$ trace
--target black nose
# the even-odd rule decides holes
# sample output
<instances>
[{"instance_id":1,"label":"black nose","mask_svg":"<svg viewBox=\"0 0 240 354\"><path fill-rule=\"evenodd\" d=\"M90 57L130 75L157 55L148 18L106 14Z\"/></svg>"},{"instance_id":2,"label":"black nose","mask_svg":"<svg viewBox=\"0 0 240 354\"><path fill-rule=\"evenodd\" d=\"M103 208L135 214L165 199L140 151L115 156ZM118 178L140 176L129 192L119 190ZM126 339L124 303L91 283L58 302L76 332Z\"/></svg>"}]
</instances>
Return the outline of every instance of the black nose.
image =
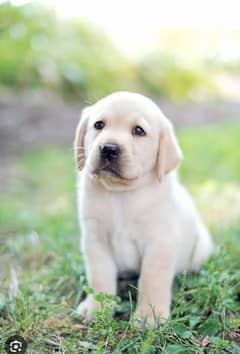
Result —
<instances>
[{"instance_id":1,"label":"black nose","mask_svg":"<svg viewBox=\"0 0 240 354\"><path fill-rule=\"evenodd\" d=\"M110 160L118 159L120 155L120 149L118 145L114 144L105 144L100 146L100 154L103 159L111 161Z\"/></svg>"}]
</instances>

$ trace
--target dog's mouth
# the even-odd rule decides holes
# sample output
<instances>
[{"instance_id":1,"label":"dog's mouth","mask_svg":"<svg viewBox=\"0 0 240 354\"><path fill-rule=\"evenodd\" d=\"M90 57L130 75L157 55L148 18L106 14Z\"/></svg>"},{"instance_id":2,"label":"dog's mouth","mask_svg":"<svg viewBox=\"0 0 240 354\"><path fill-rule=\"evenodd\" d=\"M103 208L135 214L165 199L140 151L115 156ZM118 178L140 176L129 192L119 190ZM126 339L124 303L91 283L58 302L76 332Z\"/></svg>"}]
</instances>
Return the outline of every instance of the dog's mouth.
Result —
<instances>
[{"instance_id":1,"label":"dog's mouth","mask_svg":"<svg viewBox=\"0 0 240 354\"><path fill-rule=\"evenodd\" d=\"M93 175L96 175L101 177L118 181L122 183L128 183L137 179L138 178L133 178L123 175L119 168L120 167L116 164L110 163L109 161L105 161L105 162L101 164L93 171Z\"/></svg>"},{"instance_id":2,"label":"dog's mouth","mask_svg":"<svg viewBox=\"0 0 240 354\"><path fill-rule=\"evenodd\" d=\"M96 175L103 174L109 174L118 178L124 179L123 175L120 172L118 167L117 166L113 166L109 161L107 161L105 162L99 166L98 166L94 172L94 174L98 174Z\"/></svg>"}]
</instances>

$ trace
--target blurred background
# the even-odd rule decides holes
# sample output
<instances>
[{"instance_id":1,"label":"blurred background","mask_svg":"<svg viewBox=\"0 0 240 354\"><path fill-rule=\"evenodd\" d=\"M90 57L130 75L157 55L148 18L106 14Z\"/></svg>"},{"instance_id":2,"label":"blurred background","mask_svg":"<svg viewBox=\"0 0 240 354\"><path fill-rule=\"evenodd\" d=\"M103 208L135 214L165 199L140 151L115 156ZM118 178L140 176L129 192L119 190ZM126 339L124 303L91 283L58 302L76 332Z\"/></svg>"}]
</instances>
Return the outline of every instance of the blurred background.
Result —
<instances>
[{"instance_id":1,"label":"blurred background","mask_svg":"<svg viewBox=\"0 0 240 354\"><path fill-rule=\"evenodd\" d=\"M226 247L232 256L239 254L240 214L240 3L232 0L194 2L189 0L177 1L138 0L116 2L108 0L94 1L70 0L28 1L18 0L6 1L0 0L0 189L1 196L0 213L0 268L8 271L1 273L0 310L4 305L9 288L9 276L11 297L15 297L20 282L23 293L39 295L36 284L42 284L44 297L38 298L38 303L44 303L55 285L54 294L73 306L76 299L77 285L83 273L77 246L79 235L76 213L75 190L75 169L72 145L75 130L81 108L116 90L133 90L152 97L161 107L164 113L175 123L185 159L180 170L181 178L191 191L217 243Z\"/></svg>"},{"instance_id":2,"label":"blurred background","mask_svg":"<svg viewBox=\"0 0 240 354\"><path fill-rule=\"evenodd\" d=\"M64 1L59 0L34 2L22 0L4 1L0 0L0 111L1 119L0 152L9 154L57 143L71 145L72 139L80 108L111 92L118 90L133 90L150 96L160 104L163 110L178 126L235 120L239 121L240 81L240 23L238 15L239 6L236 1L228 1L194 4L190 1L185 1L181 4L171 0L167 3L151 0L139 3L135 0L130 2L124 1L117 5L113 2L106 0L99 2L92 0L87 2L74 0Z\"/></svg>"}]
</instances>

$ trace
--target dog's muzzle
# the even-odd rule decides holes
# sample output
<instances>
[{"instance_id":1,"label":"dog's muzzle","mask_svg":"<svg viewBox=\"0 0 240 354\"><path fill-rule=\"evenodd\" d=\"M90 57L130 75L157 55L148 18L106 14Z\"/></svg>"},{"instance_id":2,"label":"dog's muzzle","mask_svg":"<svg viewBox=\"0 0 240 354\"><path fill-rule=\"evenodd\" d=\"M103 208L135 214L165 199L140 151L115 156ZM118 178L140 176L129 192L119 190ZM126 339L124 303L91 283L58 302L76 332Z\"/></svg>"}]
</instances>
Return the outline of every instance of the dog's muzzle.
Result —
<instances>
[{"instance_id":1,"label":"dog's muzzle","mask_svg":"<svg viewBox=\"0 0 240 354\"><path fill-rule=\"evenodd\" d=\"M107 143L108 144L104 144L99 147L100 152L100 156L102 160L110 162L111 161L119 159L121 152L120 148L119 146L115 144Z\"/></svg>"}]
</instances>

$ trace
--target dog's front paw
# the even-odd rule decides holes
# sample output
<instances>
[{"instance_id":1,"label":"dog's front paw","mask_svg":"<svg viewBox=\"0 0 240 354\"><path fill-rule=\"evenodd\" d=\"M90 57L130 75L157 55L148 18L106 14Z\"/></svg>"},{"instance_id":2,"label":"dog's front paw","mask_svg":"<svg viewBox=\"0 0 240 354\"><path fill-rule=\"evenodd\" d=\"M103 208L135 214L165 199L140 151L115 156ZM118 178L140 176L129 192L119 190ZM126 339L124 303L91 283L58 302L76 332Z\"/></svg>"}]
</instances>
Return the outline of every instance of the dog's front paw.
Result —
<instances>
[{"instance_id":1,"label":"dog's front paw","mask_svg":"<svg viewBox=\"0 0 240 354\"><path fill-rule=\"evenodd\" d=\"M96 312L100 311L101 309L101 304L95 300L93 298L91 295L88 295L87 298L80 303L76 310L78 314L88 321L92 321L94 319Z\"/></svg>"},{"instance_id":2,"label":"dog's front paw","mask_svg":"<svg viewBox=\"0 0 240 354\"><path fill-rule=\"evenodd\" d=\"M141 327L144 325L156 328L157 327L161 324L163 324L168 318L170 313L169 309L165 308L157 308L150 305L145 305L147 306L139 306L136 310L135 314L134 315L134 323L137 328Z\"/></svg>"}]
</instances>

